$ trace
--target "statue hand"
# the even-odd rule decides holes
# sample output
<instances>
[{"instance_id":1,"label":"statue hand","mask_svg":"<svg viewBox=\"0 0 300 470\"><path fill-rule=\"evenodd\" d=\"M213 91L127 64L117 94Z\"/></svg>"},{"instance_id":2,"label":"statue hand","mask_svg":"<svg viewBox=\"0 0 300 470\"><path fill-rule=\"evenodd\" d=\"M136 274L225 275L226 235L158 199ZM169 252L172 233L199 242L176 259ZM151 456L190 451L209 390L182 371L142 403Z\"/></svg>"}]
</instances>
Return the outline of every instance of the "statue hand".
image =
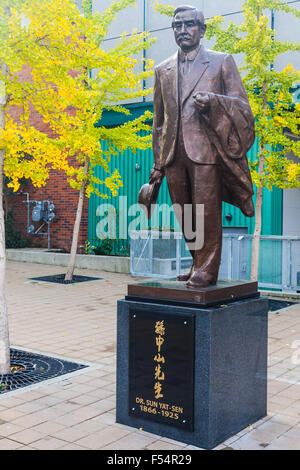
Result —
<instances>
[{"instance_id":1,"label":"statue hand","mask_svg":"<svg viewBox=\"0 0 300 470\"><path fill-rule=\"evenodd\" d=\"M151 174L150 172L149 184L152 184L156 182L160 183L164 176L164 175L163 171L155 169L152 169Z\"/></svg>"},{"instance_id":2,"label":"statue hand","mask_svg":"<svg viewBox=\"0 0 300 470\"><path fill-rule=\"evenodd\" d=\"M209 94L204 92L204 93L199 92L194 95L193 94L194 102L194 103L196 107L200 113L204 113L208 111L210 106L210 99Z\"/></svg>"}]
</instances>

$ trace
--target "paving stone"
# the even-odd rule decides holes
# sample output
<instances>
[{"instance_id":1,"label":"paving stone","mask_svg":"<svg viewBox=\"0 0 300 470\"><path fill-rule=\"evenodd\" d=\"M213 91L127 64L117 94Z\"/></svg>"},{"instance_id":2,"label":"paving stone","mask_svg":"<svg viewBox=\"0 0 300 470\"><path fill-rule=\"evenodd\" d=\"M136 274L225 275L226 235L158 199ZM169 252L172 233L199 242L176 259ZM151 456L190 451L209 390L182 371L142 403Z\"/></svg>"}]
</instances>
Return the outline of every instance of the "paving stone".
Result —
<instances>
[{"instance_id":1,"label":"paving stone","mask_svg":"<svg viewBox=\"0 0 300 470\"><path fill-rule=\"evenodd\" d=\"M183 449L184 446L185 448L185 444L178 443L178 445L172 444L169 443L162 440L158 440L148 445L147 448L149 450L179 450Z\"/></svg>"},{"instance_id":2,"label":"paving stone","mask_svg":"<svg viewBox=\"0 0 300 470\"><path fill-rule=\"evenodd\" d=\"M277 439L276 439L269 445L267 449L270 450L299 450L300 448L299 438L294 438L282 436Z\"/></svg>"},{"instance_id":3,"label":"paving stone","mask_svg":"<svg viewBox=\"0 0 300 470\"><path fill-rule=\"evenodd\" d=\"M89 419L94 417L100 414L100 411L95 408L94 408L86 406L84 407L78 408L72 412L76 416L81 416L85 418L85 419Z\"/></svg>"},{"instance_id":4,"label":"paving stone","mask_svg":"<svg viewBox=\"0 0 300 470\"><path fill-rule=\"evenodd\" d=\"M238 440L233 443L229 446L236 450L262 450L263 448L257 440L253 439L248 435L242 437Z\"/></svg>"},{"instance_id":5,"label":"paving stone","mask_svg":"<svg viewBox=\"0 0 300 470\"><path fill-rule=\"evenodd\" d=\"M25 415L14 420L13 423L28 429L32 427L42 423L45 422L45 418L44 418L40 416L35 413L31 413L33 414Z\"/></svg>"},{"instance_id":6,"label":"paving stone","mask_svg":"<svg viewBox=\"0 0 300 470\"><path fill-rule=\"evenodd\" d=\"M19 448L23 445L15 441L8 439L0 439L0 450L14 450Z\"/></svg>"},{"instance_id":7,"label":"paving stone","mask_svg":"<svg viewBox=\"0 0 300 470\"><path fill-rule=\"evenodd\" d=\"M0 425L0 436L3 437L9 436L17 432L25 430L24 429L24 428L18 425L11 423L7 422L4 424Z\"/></svg>"},{"instance_id":8,"label":"paving stone","mask_svg":"<svg viewBox=\"0 0 300 470\"><path fill-rule=\"evenodd\" d=\"M291 426L287 423L280 423L273 421L269 421L265 423L264 423L257 428L258 430L269 433L277 437L283 434L291 428Z\"/></svg>"},{"instance_id":9,"label":"paving stone","mask_svg":"<svg viewBox=\"0 0 300 470\"><path fill-rule=\"evenodd\" d=\"M65 429L65 426L61 424L54 422L49 421L42 423L33 427L32 430L33 430L40 433L41 434L47 436L55 434L64 429Z\"/></svg>"},{"instance_id":10,"label":"paving stone","mask_svg":"<svg viewBox=\"0 0 300 470\"><path fill-rule=\"evenodd\" d=\"M27 429L13 434L9 437L12 439L23 444L30 444L40 439L41 435L40 433L31 429Z\"/></svg>"},{"instance_id":11,"label":"paving stone","mask_svg":"<svg viewBox=\"0 0 300 470\"><path fill-rule=\"evenodd\" d=\"M108 427L106 423L102 423L94 420L95 419L89 419L91 420L86 420L79 423L78 423L71 428L77 430L78 430L86 436L92 434Z\"/></svg>"},{"instance_id":12,"label":"paving stone","mask_svg":"<svg viewBox=\"0 0 300 470\"><path fill-rule=\"evenodd\" d=\"M115 442L130 432L116 427L110 427L100 431L92 434L80 440L76 441L76 444L81 445L88 448L92 450L102 449L106 446Z\"/></svg>"},{"instance_id":13,"label":"paving stone","mask_svg":"<svg viewBox=\"0 0 300 470\"><path fill-rule=\"evenodd\" d=\"M149 446L156 439L145 436L139 435L135 434L130 434L102 448L102 450L142 450Z\"/></svg>"},{"instance_id":14,"label":"paving stone","mask_svg":"<svg viewBox=\"0 0 300 470\"><path fill-rule=\"evenodd\" d=\"M53 437L46 437L48 438L41 439L33 443L32 445L35 449L42 450L54 450L59 449L67 444L66 443L66 442L62 440L57 439Z\"/></svg>"},{"instance_id":15,"label":"paving stone","mask_svg":"<svg viewBox=\"0 0 300 470\"><path fill-rule=\"evenodd\" d=\"M5 409L5 410L0 412L1 420L1 421L5 422L11 422L19 418L24 417L25 413L20 411L13 408L9 408L11 409ZM17 424L16 422L15 424Z\"/></svg>"},{"instance_id":16,"label":"paving stone","mask_svg":"<svg viewBox=\"0 0 300 470\"><path fill-rule=\"evenodd\" d=\"M60 430L56 430L53 432L49 433L57 438L67 442L72 443L81 439L87 435L87 433L79 430L73 427L68 427Z\"/></svg>"},{"instance_id":17,"label":"paving stone","mask_svg":"<svg viewBox=\"0 0 300 470\"><path fill-rule=\"evenodd\" d=\"M71 444L68 444L64 446L59 448L59 450L63 451L64 450L90 450L86 448L85 448L73 443L69 443Z\"/></svg>"}]
</instances>

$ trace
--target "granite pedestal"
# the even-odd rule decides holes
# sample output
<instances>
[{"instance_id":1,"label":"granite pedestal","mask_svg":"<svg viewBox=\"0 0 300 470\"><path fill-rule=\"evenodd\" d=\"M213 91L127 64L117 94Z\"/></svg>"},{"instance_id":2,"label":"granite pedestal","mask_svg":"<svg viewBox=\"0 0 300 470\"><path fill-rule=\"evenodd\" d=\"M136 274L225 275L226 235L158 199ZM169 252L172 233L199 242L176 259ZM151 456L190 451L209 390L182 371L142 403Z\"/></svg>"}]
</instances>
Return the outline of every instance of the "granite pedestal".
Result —
<instances>
[{"instance_id":1,"label":"granite pedestal","mask_svg":"<svg viewBox=\"0 0 300 470\"><path fill-rule=\"evenodd\" d=\"M213 301L210 295L210 306L203 304L201 295L197 297L199 301L160 299L151 294L151 287L148 283L148 291L142 289L140 298L136 289L127 291L135 293L118 302L117 365L117 422L202 448L211 449L267 414L267 346L268 300L261 297L249 285L249 299L242 288L242 299L226 293L227 299ZM177 282L168 285L167 289L179 287ZM190 295L195 295L195 289L189 289ZM163 289L163 282L155 286ZM155 330L156 326L164 327L159 330ZM161 389L155 388L158 382Z\"/></svg>"}]
</instances>

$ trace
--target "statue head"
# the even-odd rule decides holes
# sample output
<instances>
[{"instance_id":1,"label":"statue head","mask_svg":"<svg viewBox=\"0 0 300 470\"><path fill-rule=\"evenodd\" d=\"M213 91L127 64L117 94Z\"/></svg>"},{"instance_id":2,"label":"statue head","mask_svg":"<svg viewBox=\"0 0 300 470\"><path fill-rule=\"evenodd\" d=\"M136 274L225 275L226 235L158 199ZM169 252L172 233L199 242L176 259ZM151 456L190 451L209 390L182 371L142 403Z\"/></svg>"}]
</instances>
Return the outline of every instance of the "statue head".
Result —
<instances>
[{"instance_id":1,"label":"statue head","mask_svg":"<svg viewBox=\"0 0 300 470\"><path fill-rule=\"evenodd\" d=\"M188 52L196 48L197 48L205 34L206 30L205 18L202 12L195 7L187 5L183 5L176 8L174 14L172 23L172 27L174 32L175 40L177 44L184 52Z\"/></svg>"}]
</instances>

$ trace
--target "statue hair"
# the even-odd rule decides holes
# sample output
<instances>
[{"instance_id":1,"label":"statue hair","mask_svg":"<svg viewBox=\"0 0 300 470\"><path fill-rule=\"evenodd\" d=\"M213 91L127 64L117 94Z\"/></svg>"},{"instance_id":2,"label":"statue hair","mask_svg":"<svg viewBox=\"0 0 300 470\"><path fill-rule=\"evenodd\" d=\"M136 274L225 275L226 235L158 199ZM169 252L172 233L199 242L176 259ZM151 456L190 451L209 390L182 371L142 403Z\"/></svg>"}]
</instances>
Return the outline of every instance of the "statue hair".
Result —
<instances>
[{"instance_id":1,"label":"statue hair","mask_svg":"<svg viewBox=\"0 0 300 470\"><path fill-rule=\"evenodd\" d=\"M203 25L205 25L205 18L203 12L196 8L196 7L188 5L182 5L180 6L179 6L175 9L173 17L173 22L174 20L174 19L177 14L178 13L182 11L187 11L194 10L196 13L197 20Z\"/></svg>"}]
</instances>

